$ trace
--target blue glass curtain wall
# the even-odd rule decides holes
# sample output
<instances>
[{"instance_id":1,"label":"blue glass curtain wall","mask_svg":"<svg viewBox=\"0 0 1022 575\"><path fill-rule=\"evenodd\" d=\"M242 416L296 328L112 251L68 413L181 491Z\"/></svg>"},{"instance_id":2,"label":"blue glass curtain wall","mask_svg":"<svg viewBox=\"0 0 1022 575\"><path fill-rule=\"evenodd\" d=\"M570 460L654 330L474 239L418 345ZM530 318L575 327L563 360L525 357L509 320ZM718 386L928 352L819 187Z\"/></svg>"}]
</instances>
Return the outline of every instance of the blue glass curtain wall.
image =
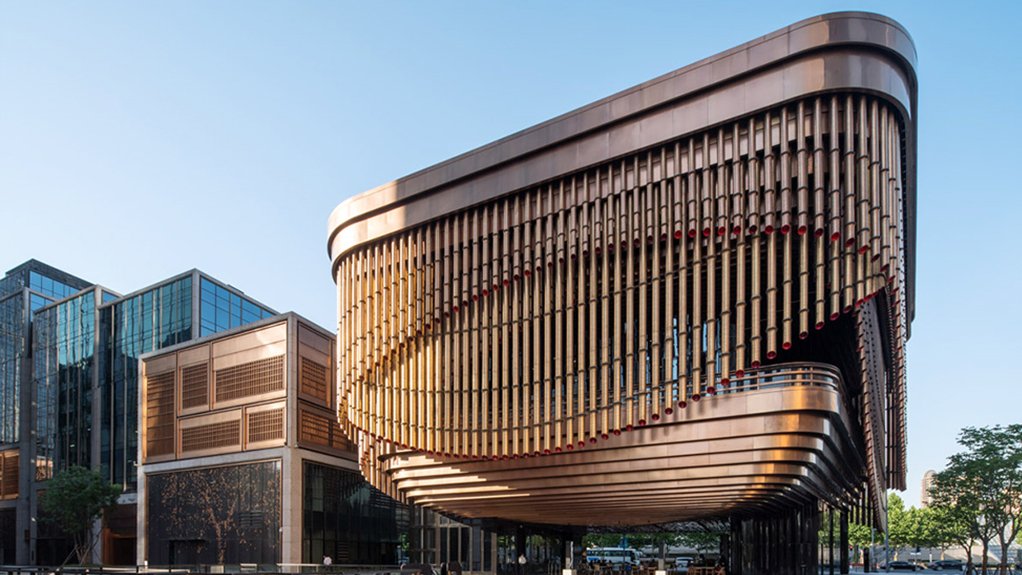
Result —
<instances>
[{"instance_id":1,"label":"blue glass curtain wall","mask_svg":"<svg viewBox=\"0 0 1022 575\"><path fill-rule=\"evenodd\" d=\"M204 277L201 279L200 306L200 336L205 336L251 323L275 315L273 311L262 307L241 295Z\"/></svg>"},{"instance_id":2,"label":"blue glass curtain wall","mask_svg":"<svg viewBox=\"0 0 1022 575\"><path fill-rule=\"evenodd\" d=\"M113 303L110 310L101 316L101 323L105 324L103 337L108 339L101 344L110 357L102 362L103 376L101 380L104 408L101 419L101 464L113 483L122 484L126 490L134 490L137 481L135 469L138 440L137 435L138 359L142 354L191 339L192 319L192 277L188 275L175 281Z\"/></svg>"},{"instance_id":3,"label":"blue glass curtain wall","mask_svg":"<svg viewBox=\"0 0 1022 575\"><path fill-rule=\"evenodd\" d=\"M22 367L22 359L25 343L25 304L23 296L24 292L18 292L0 301L0 445L14 443L19 440L19 396L21 387Z\"/></svg>"}]
</instances>

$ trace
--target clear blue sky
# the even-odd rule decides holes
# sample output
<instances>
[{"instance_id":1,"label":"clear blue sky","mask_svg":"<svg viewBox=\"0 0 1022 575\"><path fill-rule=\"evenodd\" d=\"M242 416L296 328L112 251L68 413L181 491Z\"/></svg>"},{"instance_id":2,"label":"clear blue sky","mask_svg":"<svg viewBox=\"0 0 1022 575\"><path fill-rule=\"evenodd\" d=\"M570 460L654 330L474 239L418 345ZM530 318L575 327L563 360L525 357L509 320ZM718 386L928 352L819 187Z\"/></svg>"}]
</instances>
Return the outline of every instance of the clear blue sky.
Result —
<instances>
[{"instance_id":1,"label":"clear blue sky","mask_svg":"<svg viewBox=\"0 0 1022 575\"><path fill-rule=\"evenodd\" d=\"M922 472L942 466L960 426L1019 422L1022 396L1016 364L1022 357L1022 275L1020 271L1022 220L1022 49L1018 48L1022 3L906 2L398 2L0 2L0 270L34 257L120 291L130 291L196 266L282 311L292 309L326 326L334 325L334 294L325 247L327 216L338 201L809 16L854 8L888 14L909 28L919 51L919 208L917 315L909 351L909 503L917 504Z\"/></svg>"}]
</instances>

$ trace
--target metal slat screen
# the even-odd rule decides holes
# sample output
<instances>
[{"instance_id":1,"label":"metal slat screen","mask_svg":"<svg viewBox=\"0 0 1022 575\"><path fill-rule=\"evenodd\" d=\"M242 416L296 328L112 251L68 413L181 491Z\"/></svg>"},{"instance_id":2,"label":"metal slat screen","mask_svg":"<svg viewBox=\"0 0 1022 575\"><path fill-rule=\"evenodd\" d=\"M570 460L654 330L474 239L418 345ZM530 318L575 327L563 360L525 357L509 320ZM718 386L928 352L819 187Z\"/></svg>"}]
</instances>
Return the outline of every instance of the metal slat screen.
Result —
<instances>
[{"instance_id":1,"label":"metal slat screen","mask_svg":"<svg viewBox=\"0 0 1022 575\"><path fill-rule=\"evenodd\" d=\"M284 390L284 356L278 356L258 360L226 368L215 370L215 400L220 402Z\"/></svg>"},{"instance_id":2,"label":"metal slat screen","mask_svg":"<svg viewBox=\"0 0 1022 575\"><path fill-rule=\"evenodd\" d=\"M247 442L252 443L282 439L284 438L284 408L252 412L247 413Z\"/></svg>"},{"instance_id":3,"label":"metal slat screen","mask_svg":"<svg viewBox=\"0 0 1022 575\"><path fill-rule=\"evenodd\" d=\"M328 368L321 364L304 356L300 358L300 389L303 394L320 399L323 406L329 406L329 402L330 398L328 386Z\"/></svg>"},{"instance_id":4,"label":"metal slat screen","mask_svg":"<svg viewBox=\"0 0 1022 575\"><path fill-rule=\"evenodd\" d=\"M146 375L146 456L173 455L175 451L174 436L175 410L175 371L169 371L165 373Z\"/></svg>"},{"instance_id":5,"label":"metal slat screen","mask_svg":"<svg viewBox=\"0 0 1022 575\"><path fill-rule=\"evenodd\" d=\"M240 447L240 420L234 420L190 427L181 429L181 444L182 452L190 452L231 447Z\"/></svg>"},{"instance_id":6,"label":"metal slat screen","mask_svg":"<svg viewBox=\"0 0 1022 575\"><path fill-rule=\"evenodd\" d=\"M182 409L185 409L208 406L208 363L197 364L182 368L181 372L182 376L181 405Z\"/></svg>"}]
</instances>

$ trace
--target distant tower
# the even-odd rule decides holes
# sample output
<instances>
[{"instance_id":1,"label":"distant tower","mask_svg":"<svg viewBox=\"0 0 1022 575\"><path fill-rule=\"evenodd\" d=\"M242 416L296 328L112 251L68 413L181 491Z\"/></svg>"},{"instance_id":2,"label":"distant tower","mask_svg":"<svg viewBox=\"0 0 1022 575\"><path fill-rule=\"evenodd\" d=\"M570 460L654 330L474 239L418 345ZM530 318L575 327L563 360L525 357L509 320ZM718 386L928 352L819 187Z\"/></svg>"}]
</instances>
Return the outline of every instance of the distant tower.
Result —
<instances>
[{"instance_id":1,"label":"distant tower","mask_svg":"<svg viewBox=\"0 0 1022 575\"><path fill-rule=\"evenodd\" d=\"M932 503L933 499L930 494L930 490L933 485L936 472L933 470L929 470L924 473L921 484L920 500L920 504L922 508L929 507Z\"/></svg>"}]
</instances>

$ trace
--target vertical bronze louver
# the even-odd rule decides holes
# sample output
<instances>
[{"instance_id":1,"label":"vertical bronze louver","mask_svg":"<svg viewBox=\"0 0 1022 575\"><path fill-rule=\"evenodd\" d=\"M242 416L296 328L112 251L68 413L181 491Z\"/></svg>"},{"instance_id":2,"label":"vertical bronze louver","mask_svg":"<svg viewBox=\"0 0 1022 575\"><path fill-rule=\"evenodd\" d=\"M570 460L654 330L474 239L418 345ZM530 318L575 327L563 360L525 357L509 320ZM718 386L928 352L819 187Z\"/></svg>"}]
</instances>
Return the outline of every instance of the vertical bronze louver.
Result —
<instances>
[{"instance_id":1,"label":"vertical bronze louver","mask_svg":"<svg viewBox=\"0 0 1022 575\"><path fill-rule=\"evenodd\" d=\"M681 402L711 394L741 373L773 361L797 342L882 293L888 294L894 314L904 314L898 290L902 234L897 227L874 232L871 223L899 222L901 176L889 159L900 154L895 117L871 97L849 97L835 110L832 98L801 102L603 167L523 193L523 201L542 210L513 226L488 206L455 215L454 264L442 250L419 262L405 246L408 235L396 236L347 255L339 270L359 296L342 303L341 324L362 326L342 331L342 357L353 359L342 374L351 426L411 447L468 456L502 456L563 450L601 435L644 424ZM856 159L844 176L848 199L838 212L822 198L828 175L816 143L842 141L838 153ZM440 357L440 373L457 374L429 390L419 388L421 365L434 347L446 348L447 333L454 335L453 352ZM604 348L581 354L575 340L578 316L605 326ZM591 212L601 217L596 226L611 231L589 250L579 230L567 227ZM456 416L445 425L428 427L415 402L445 405L445 389L454 395L444 411ZM493 247L532 236L531 253L502 254ZM448 277L459 295L444 294L442 278L427 295L420 275ZM519 374L518 355L500 353L504 345L525 350L533 372ZM575 190L583 185L607 190L593 201ZM519 447L505 429L514 420L524 431ZM835 282L846 297L827 303L827 285ZM846 264L828 270L824 257L829 251ZM602 293L587 294L588 284L574 278L594 278ZM687 200L659 192L679 184ZM840 232L828 232L827 221L849 221ZM506 398L532 398L527 408L518 400L505 411ZM878 133L870 139L854 134L875 125ZM737 182L736 174L751 174L751 181ZM832 115L843 119L835 133ZM893 341L905 336L901 323ZM365 337L379 343L362 347ZM440 303L426 310L426 300Z\"/></svg>"},{"instance_id":2,"label":"vertical bronze louver","mask_svg":"<svg viewBox=\"0 0 1022 575\"><path fill-rule=\"evenodd\" d=\"M914 226L914 50L904 30L886 18L851 14L806 21L347 201L333 215L330 245L338 291L338 404L346 432L356 440L365 477L388 493L471 516L507 517L541 523L584 503L584 487L543 469L578 470L590 462L607 487L663 499L664 507L624 521L637 522L672 513L697 518L800 491L847 509L869 500L872 518L882 522L885 489L903 487L905 466L905 348L911 318ZM714 450L713 433L741 438L771 431L747 429L757 405L762 425L781 425L790 436L770 439L786 457L760 469L751 461L729 461L751 485L727 486L727 470L709 470L728 457L708 451L689 476L672 475L687 446ZM482 476L478 503L456 489L430 491L417 478L459 473L468 484ZM826 446L822 460L808 461L816 423L856 434ZM669 459L665 470L642 475L651 487L624 478L641 457ZM827 425L806 414L802 431L771 420L809 405L831 419ZM493 483L539 505L534 512L500 494L482 495ZM627 436L663 445L665 455L642 451L646 445ZM774 475L807 477L793 487ZM571 521L590 522L601 518L581 512ZM745 418L737 394L749 396Z\"/></svg>"}]
</instances>

